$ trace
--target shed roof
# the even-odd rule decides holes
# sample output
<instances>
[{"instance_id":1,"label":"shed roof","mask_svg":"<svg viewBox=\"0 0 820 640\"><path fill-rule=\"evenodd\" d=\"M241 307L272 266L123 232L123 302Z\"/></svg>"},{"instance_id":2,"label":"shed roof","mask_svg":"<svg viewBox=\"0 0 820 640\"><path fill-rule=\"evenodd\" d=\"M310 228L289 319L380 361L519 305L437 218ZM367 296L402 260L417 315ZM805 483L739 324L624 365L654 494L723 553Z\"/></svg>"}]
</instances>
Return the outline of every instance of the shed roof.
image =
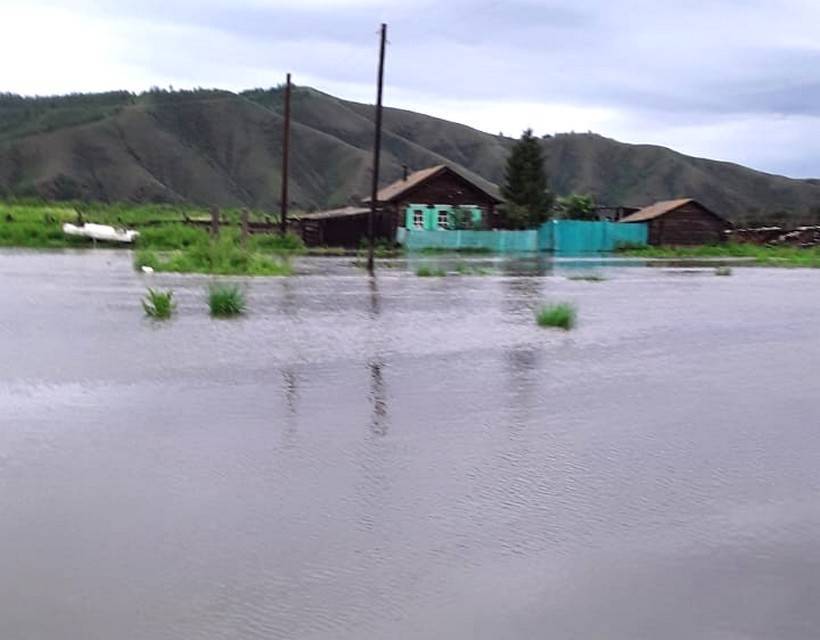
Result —
<instances>
[{"instance_id":1,"label":"shed roof","mask_svg":"<svg viewBox=\"0 0 820 640\"><path fill-rule=\"evenodd\" d=\"M353 217L369 213L369 208L348 206L348 207L315 212L309 213L299 214L298 219L303 219L312 220L338 218Z\"/></svg>"},{"instance_id":2,"label":"shed roof","mask_svg":"<svg viewBox=\"0 0 820 640\"><path fill-rule=\"evenodd\" d=\"M620 222L626 223L635 222L641 222L657 218L667 214L685 205L696 201L691 198L678 199L665 201L660 201L641 209L637 212L623 218Z\"/></svg>"},{"instance_id":3,"label":"shed roof","mask_svg":"<svg viewBox=\"0 0 820 640\"><path fill-rule=\"evenodd\" d=\"M401 196L412 189L433 178L443 173L448 172L452 173L484 193L490 198L501 203L501 199L495 194L465 176L460 172L448 165L442 164L438 164L409 174L406 179L400 179L394 182L378 191L377 196L377 200L381 202L390 202Z\"/></svg>"}]
</instances>

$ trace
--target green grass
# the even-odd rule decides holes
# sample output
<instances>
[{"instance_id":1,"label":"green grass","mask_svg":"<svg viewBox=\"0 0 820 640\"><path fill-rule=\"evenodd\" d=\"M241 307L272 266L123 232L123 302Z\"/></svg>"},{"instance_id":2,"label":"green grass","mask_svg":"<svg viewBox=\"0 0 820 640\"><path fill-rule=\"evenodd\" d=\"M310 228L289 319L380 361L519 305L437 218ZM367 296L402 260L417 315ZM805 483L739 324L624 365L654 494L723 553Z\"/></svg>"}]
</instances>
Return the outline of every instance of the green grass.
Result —
<instances>
[{"instance_id":1,"label":"green grass","mask_svg":"<svg viewBox=\"0 0 820 640\"><path fill-rule=\"evenodd\" d=\"M620 254L625 256L682 260L704 258L723 258L727 259L738 258L747 259L753 264L765 266L820 268L820 248L816 247L807 248L785 247L773 247L741 243L727 243L718 245L681 246L677 247L653 246L620 250Z\"/></svg>"},{"instance_id":2,"label":"green grass","mask_svg":"<svg viewBox=\"0 0 820 640\"><path fill-rule=\"evenodd\" d=\"M140 229L140 235L137 239L135 246L139 249L168 250L183 249L209 242L209 235L205 229L189 226L179 223L146 227Z\"/></svg>"},{"instance_id":3,"label":"green grass","mask_svg":"<svg viewBox=\"0 0 820 640\"><path fill-rule=\"evenodd\" d=\"M241 245L239 230L225 228L215 240L205 230L181 225L170 225L163 227L150 228L138 241L139 248L135 255L134 265L139 271L144 265L158 272L201 273L217 275L278 276L290 275L293 271L290 256L304 250L300 239L290 235L283 237L272 235L249 236L246 248Z\"/></svg>"},{"instance_id":4,"label":"green grass","mask_svg":"<svg viewBox=\"0 0 820 640\"><path fill-rule=\"evenodd\" d=\"M574 307L567 303L557 303L559 304L546 305L540 308L536 312L536 321L539 326L544 327L553 327L568 330L572 329L576 323L576 311Z\"/></svg>"},{"instance_id":5,"label":"green grass","mask_svg":"<svg viewBox=\"0 0 820 640\"><path fill-rule=\"evenodd\" d=\"M733 272L732 268L728 266L720 266L715 269L715 276L732 276Z\"/></svg>"},{"instance_id":6,"label":"green grass","mask_svg":"<svg viewBox=\"0 0 820 640\"><path fill-rule=\"evenodd\" d=\"M434 268L429 266L423 265L417 269L416 274L419 277L442 277L446 276L446 271L440 268Z\"/></svg>"},{"instance_id":7,"label":"green grass","mask_svg":"<svg viewBox=\"0 0 820 640\"><path fill-rule=\"evenodd\" d=\"M88 247L92 245L90 239L73 236L67 236L63 233L59 223L52 223L17 221L10 222L0 219L0 246L5 247L38 248L67 248Z\"/></svg>"},{"instance_id":8,"label":"green grass","mask_svg":"<svg viewBox=\"0 0 820 640\"><path fill-rule=\"evenodd\" d=\"M135 257L135 268L139 269L143 266L151 267L156 272L198 273L217 275L276 276L286 276L292 274L293 270L290 260L287 256L264 253L251 248L245 249L229 237L221 237L218 239L193 245L183 250L164 253L159 253L149 249L138 251Z\"/></svg>"},{"instance_id":9,"label":"green grass","mask_svg":"<svg viewBox=\"0 0 820 640\"><path fill-rule=\"evenodd\" d=\"M171 317L176 307L173 297L173 291L160 291L149 288L146 295L142 300L142 305L145 312L149 317L156 319L166 319Z\"/></svg>"},{"instance_id":10,"label":"green grass","mask_svg":"<svg viewBox=\"0 0 820 640\"><path fill-rule=\"evenodd\" d=\"M210 286L208 292L208 301L211 315L215 317L230 317L242 314L246 308L246 302L245 297L241 289L236 285L215 284Z\"/></svg>"}]
</instances>

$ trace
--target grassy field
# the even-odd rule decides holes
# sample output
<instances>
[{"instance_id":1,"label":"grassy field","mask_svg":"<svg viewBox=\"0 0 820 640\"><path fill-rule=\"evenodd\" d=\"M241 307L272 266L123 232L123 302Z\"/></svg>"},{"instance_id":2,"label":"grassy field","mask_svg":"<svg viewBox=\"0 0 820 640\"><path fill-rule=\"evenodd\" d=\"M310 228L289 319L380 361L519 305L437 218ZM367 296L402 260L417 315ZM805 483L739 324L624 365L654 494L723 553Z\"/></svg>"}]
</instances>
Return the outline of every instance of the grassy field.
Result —
<instances>
[{"instance_id":1,"label":"grassy field","mask_svg":"<svg viewBox=\"0 0 820 640\"><path fill-rule=\"evenodd\" d=\"M90 244L89 239L66 237L61 228L64 222L76 223L80 211L84 221L115 226L125 226L139 230L141 234L140 246L159 249L186 248L198 234L204 234L205 230L183 224L187 220L208 221L211 215L206 209L169 205L97 204L57 204L14 202L0 202L0 246L38 248L79 247ZM240 209L221 209L221 216L227 223L237 225L240 218ZM278 218L256 211L250 211L250 220L254 222L276 222Z\"/></svg>"},{"instance_id":2,"label":"grassy field","mask_svg":"<svg viewBox=\"0 0 820 640\"><path fill-rule=\"evenodd\" d=\"M185 217L207 219L209 213L204 210L166 206L82 205L83 219L88 222L126 226L139 230L140 235L134 245L110 245L114 247L137 250L135 264L136 268L149 267L155 271L228 275L289 275L292 271L290 257L305 250L300 238L290 235L283 238L275 234L250 236L245 246L241 245L239 228L235 226L222 226L218 240L212 239L206 228L184 224ZM77 210L74 206L41 204L0 203L0 246L34 248L79 248L92 246L91 240L64 235L61 227L64 222L77 222ZM237 222L240 211L221 211L224 218ZM261 213L251 218L261 219Z\"/></svg>"},{"instance_id":3,"label":"grassy field","mask_svg":"<svg viewBox=\"0 0 820 640\"><path fill-rule=\"evenodd\" d=\"M623 256L681 260L705 258L723 258L728 260L741 258L748 259L755 264L766 266L820 268L820 248L770 247L750 244L728 243L721 245L709 245L685 247L668 247L656 246L626 249L619 252Z\"/></svg>"}]
</instances>

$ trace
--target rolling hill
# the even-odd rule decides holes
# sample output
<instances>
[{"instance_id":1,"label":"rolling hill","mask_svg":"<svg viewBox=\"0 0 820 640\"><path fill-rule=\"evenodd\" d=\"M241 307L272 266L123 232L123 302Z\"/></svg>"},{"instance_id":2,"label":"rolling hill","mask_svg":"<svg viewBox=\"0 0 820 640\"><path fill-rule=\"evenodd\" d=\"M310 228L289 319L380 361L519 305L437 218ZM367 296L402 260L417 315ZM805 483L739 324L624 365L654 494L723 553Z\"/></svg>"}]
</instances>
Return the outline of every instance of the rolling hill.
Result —
<instances>
[{"instance_id":1,"label":"rolling hill","mask_svg":"<svg viewBox=\"0 0 820 640\"><path fill-rule=\"evenodd\" d=\"M279 192L283 94L278 88L237 93L213 90L171 92L154 90L138 95L122 92L41 98L0 95L0 195L40 196L52 199L90 199L104 201L190 202L277 210ZM657 146L625 144L593 134L560 134L542 139L551 186L559 194L592 193L600 204L642 205L657 200L690 195L736 220L779 214L808 219L820 210L820 181L793 179L759 172L739 165L691 157ZM290 193L295 207L307 209L347 204L368 194L373 122L373 106L342 100L309 88L294 88ZM387 108L384 116L383 182L398 179L405 164L414 169L444 162L451 163L478 180L497 184L502 179L505 159L513 140L410 111Z\"/></svg>"}]
</instances>

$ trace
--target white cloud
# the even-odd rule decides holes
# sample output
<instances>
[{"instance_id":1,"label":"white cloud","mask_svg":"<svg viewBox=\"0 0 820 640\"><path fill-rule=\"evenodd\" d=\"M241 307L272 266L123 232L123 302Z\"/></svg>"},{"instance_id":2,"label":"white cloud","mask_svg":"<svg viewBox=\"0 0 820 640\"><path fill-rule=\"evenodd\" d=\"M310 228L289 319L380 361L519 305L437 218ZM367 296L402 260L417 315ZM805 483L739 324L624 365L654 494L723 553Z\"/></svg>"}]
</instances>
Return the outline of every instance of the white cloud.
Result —
<instances>
[{"instance_id":1,"label":"white cloud","mask_svg":"<svg viewBox=\"0 0 820 640\"><path fill-rule=\"evenodd\" d=\"M820 48L814 32L820 19L820 4L814 0L786 0L776 6L765 0L695 0L659 5L651 0L626 0L616 3L599 0L465 0L413 2L409 0L149 0L128 6L117 0L0 0L0 21L6 28L0 41L0 55L5 61L0 90L42 94L119 89L142 90L152 86L244 88L277 85L289 70L296 81L350 99L373 102L378 22L386 18L390 24L386 104L428 113L490 131L516 135L527 126L539 133L592 130L627 141L663 144L689 153L737 161L773 171L820 175L820 151L814 143L820 115Z\"/></svg>"}]
</instances>

